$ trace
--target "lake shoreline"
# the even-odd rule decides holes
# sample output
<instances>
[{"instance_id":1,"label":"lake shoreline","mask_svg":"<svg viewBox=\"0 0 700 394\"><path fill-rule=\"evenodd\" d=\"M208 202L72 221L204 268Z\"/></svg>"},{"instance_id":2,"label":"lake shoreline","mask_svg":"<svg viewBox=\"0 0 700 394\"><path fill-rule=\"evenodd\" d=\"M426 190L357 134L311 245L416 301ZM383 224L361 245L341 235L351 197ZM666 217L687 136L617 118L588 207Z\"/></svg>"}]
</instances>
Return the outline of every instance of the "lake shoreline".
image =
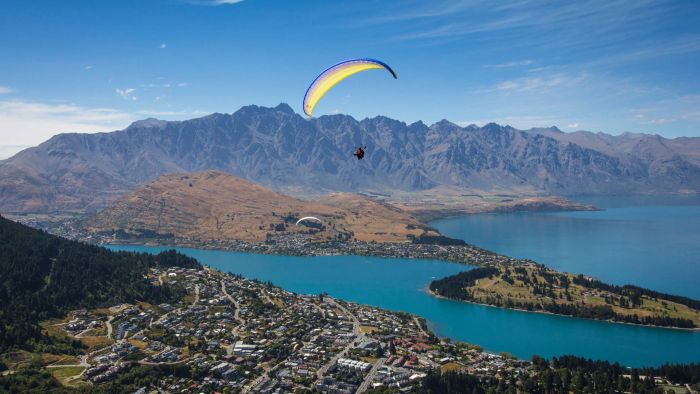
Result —
<instances>
[{"instance_id":1,"label":"lake shoreline","mask_svg":"<svg viewBox=\"0 0 700 394\"><path fill-rule=\"evenodd\" d=\"M419 249L423 255L413 256L397 256L384 253L357 253L357 249L351 250L340 248L336 249L331 248L324 253L307 253L302 249L296 250L295 254L283 253L285 250L252 250L248 248L220 248L206 243L202 246L187 242L183 244L161 243L143 243L134 242L125 244L113 243L109 244L135 246L180 247L207 250L247 253L253 253L284 256L309 257L330 256L362 256L395 259L428 260L437 260L474 267L497 266L515 266L536 263L529 260L512 258L474 247L470 245L466 246L470 251L474 250L485 253L491 258L497 260L480 263L457 258L453 259L447 258L443 255L432 255L424 250L433 250L435 245L430 245ZM531 311L524 309L505 307L463 300L453 299L457 301L471 302L475 304L510 310L541 313L570 318L578 318L606 322L627 324L644 327L665 328L696 332L700 332L700 327L688 328L669 326L661 326L649 324L641 324L608 319L600 319L580 317L543 311ZM425 246L405 243L405 247L409 248ZM446 247L440 246L443 253Z\"/></svg>"},{"instance_id":2,"label":"lake shoreline","mask_svg":"<svg viewBox=\"0 0 700 394\"><path fill-rule=\"evenodd\" d=\"M442 278L464 271L459 265L437 260L342 256L286 256L266 254L178 248L179 252L195 258L216 269L271 283L299 294L319 294L325 292L337 298L393 311L400 311L424 317L429 323L429 327L439 336L477 345L492 353L509 352L525 360L536 354L549 358L570 354L638 367L678 362L684 363L697 362L686 350L700 345L700 336L696 333L679 330L659 330L654 327L634 327L630 325L597 323L589 319L572 319L544 314L520 314L506 308L487 308L479 304L442 301L423 291L432 278ZM113 245L110 249L137 252L159 253L172 247L168 245L159 247L121 246Z\"/></svg>"},{"instance_id":3,"label":"lake shoreline","mask_svg":"<svg viewBox=\"0 0 700 394\"><path fill-rule=\"evenodd\" d=\"M592 321L603 322L618 324L624 324L634 326L650 328L665 329L677 330L691 332L700 332L700 327L691 328L687 328L668 326L649 325L613 320L605 320L559 314L541 310L531 310L498 306L494 305L467 300L447 297L440 295L429 289L429 285L423 290L427 293L436 298L446 300L466 303L488 307L528 313L533 313L577 319Z\"/></svg>"}]
</instances>

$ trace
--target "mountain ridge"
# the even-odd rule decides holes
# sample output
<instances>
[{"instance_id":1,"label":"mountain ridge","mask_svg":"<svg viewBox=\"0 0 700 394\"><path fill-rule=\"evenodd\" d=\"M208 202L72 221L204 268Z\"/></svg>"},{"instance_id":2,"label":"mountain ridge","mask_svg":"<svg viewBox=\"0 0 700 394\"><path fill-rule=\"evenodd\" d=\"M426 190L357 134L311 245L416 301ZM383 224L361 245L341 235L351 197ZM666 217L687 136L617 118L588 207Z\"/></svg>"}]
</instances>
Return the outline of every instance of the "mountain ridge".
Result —
<instances>
[{"instance_id":1,"label":"mountain ridge","mask_svg":"<svg viewBox=\"0 0 700 394\"><path fill-rule=\"evenodd\" d=\"M700 137L669 139L643 134L613 136L584 132L565 133L555 128L521 130L492 123L480 127L473 125L462 127L444 119L429 126L419 120L410 124L382 116L357 120L347 115L337 114L305 119L283 103L273 108L248 105L231 114L216 113L185 121L139 120L122 130L93 134L70 133L57 135L35 147L27 149L0 163L0 213L99 210L127 193L165 173L221 170L291 195L319 195L335 191L393 193L421 191L443 186L486 193L508 192L520 195L554 195L689 192L700 191ZM359 162L350 156L358 145L368 145L367 156Z\"/></svg>"}]
</instances>

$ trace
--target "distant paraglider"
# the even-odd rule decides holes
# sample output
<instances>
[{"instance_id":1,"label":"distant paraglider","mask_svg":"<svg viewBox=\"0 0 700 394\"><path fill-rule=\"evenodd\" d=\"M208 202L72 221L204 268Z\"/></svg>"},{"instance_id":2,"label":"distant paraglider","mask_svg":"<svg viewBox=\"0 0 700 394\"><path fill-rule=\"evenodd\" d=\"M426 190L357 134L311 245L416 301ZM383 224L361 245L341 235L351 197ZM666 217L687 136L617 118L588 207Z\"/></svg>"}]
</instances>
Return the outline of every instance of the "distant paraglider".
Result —
<instances>
[{"instance_id":1,"label":"distant paraglider","mask_svg":"<svg viewBox=\"0 0 700 394\"><path fill-rule=\"evenodd\" d=\"M348 60L335 64L324 71L313 81L307 90L303 102L303 109L306 115L311 116L316 106L323 96L332 88L343 80L351 76L360 72L375 69L387 69L396 80L397 76L393 69L386 64L378 60L366 58Z\"/></svg>"},{"instance_id":2,"label":"distant paraglider","mask_svg":"<svg viewBox=\"0 0 700 394\"><path fill-rule=\"evenodd\" d=\"M358 147L353 155L357 157L358 160L362 160L365 154L365 152L366 146L364 147Z\"/></svg>"},{"instance_id":3,"label":"distant paraglider","mask_svg":"<svg viewBox=\"0 0 700 394\"><path fill-rule=\"evenodd\" d=\"M322 224L322 221L319 219L315 217L307 216L309 217L303 217L296 222L296 225L298 225L303 221L309 220L313 220L317 221Z\"/></svg>"}]
</instances>

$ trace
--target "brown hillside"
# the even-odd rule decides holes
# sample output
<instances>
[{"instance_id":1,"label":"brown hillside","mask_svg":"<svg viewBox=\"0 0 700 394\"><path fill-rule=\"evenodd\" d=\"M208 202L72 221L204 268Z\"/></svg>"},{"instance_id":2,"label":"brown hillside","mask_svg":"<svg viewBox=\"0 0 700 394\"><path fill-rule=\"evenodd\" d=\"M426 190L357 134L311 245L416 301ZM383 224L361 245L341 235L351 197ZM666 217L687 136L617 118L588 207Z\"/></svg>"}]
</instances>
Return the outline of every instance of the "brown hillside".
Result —
<instances>
[{"instance_id":1,"label":"brown hillside","mask_svg":"<svg viewBox=\"0 0 700 394\"><path fill-rule=\"evenodd\" d=\"M352 193L334 193L316 200L320 203L341 209L347 213L344 218L347 225L355 234L355 239L369 241L374 240L384 242L390 242L398 238L404 240L408 234L419 235L425 231L432 236L438 234L409 213L393 206L364 196Z\"/></svg>"},{"instance_id":2,"label":"brown hillside","mask_svg":"<svg viewBox=\"0 0 700 394\"><path fill-rule=\"evenodd\" d=\"M302 232L320 240L333 239L344 236L362 240L393 241L407 241L407 234L420 235L424 225L407 213L362 196L346 193L336 194L326 197L321 201L306 201L279 194L259 185L220 171L208 171L199 173L181 174L167 174L116 201L113 205L86 221L84 227L93 232L108 232L119 230L167 234L200 240L241 240L259 242L265 240L268 233L275 235ZM323 221L323 228L319 229L295 224L296 219L303 216L315 216Z\"/></svg>"}]
</instances>

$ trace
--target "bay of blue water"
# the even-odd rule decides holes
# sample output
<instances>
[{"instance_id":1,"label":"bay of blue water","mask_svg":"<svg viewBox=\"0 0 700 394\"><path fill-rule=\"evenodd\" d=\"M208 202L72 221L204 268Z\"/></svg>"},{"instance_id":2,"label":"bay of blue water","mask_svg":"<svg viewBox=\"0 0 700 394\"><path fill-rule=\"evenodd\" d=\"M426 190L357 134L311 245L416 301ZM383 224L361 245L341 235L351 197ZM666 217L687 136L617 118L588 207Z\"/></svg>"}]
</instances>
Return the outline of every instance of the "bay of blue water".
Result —
<instances>
[{"instance_id":1,"label":"bay of blue water","mask_svg":"<svg viewBox=\"0 0 700 394\"><path fill-rule=\"evenodd\" d=\"M218 269L272 282L289 290L301 293L318 294L325 291L335 297L399 311L416 313L428 319L430 326L440 335L480 345L488 350L496 352L506 351L522 358L529 358L535 354L547 357L571 354L620 362L628 366L650 366L668 362L700 362L700 333L680 330L651 328L515 311L435 298L426 293L425 289L432 279L451 275L471 267L442 261L427 260L390 259L356 256L292 257L182 248L176 248L181 252L196 258L201 262ZM113 249L156 253L168 248L135 246L109 246Z\"/></svg>"},{"instance_id":2,"label":"bay of blue water","mask_svg":"<svg viewBox=\"0 0 700 394\"><path fill-rule=\"evenodd\" d=\"M496 252L515 257L528 258L560 270L591 275L609 283L638 285L660 291L700 299L700 197L679 197L618 197L576 198L576 200L592 204L604 210L593 212L581 212L481 214L440 220L430 223L444 234Z\"/></svg>"}]
</instances>

